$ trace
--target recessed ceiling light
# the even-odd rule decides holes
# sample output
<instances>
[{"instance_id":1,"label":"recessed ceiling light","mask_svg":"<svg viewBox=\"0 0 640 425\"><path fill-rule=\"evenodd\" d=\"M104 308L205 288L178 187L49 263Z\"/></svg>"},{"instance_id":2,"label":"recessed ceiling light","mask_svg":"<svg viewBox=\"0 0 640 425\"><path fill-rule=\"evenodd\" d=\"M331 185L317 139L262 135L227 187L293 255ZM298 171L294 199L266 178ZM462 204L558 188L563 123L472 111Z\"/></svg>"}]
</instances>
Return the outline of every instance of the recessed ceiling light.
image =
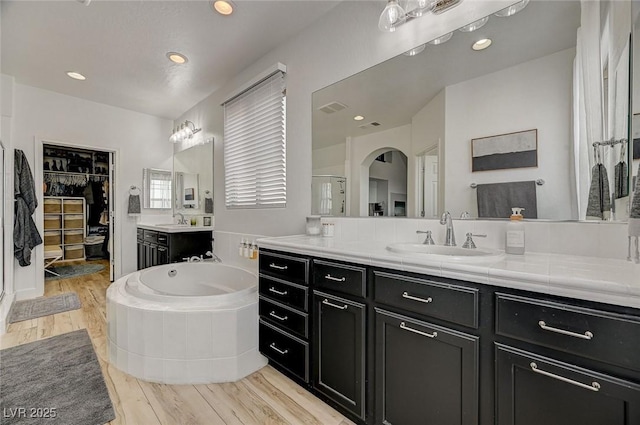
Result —
<instances>
[{"instance_id":1,"label":"recessed ceiling light","mask_svg":"<svg viewBox=\"0 0 640 425\"><path fill-rule=\"evenodd\" d=\"M364 120L364 116L358 115L353 118L353 119L357 121L361 121Z\"/></svg>"},{"instance_id":2,"label":"recessed ceiling light","mask_svg":"<svg viewBox=\"0 0 640 425\"><path fill-rule=\"evenodd\" d=\"M183 64L187 62L189 62L188 61L187 57L179 53L175 52L168 52L167 55L168 59L173 62L177 64Z\"/></svg>"},{"instance_id":3,"label":"recessed ceiling light","mask_svg":"<svg viewBox=\"0 0 640 425\"><path fill-rule=\"evenodd\" d=\"M87 78L83 75L77 72L71 71L66 72L66 73L69 77L74 79L83 81Z\"/></svg>"},{"instance_id":4,"label":"recessed ceiling light","mask_svg":"<svg viewBox=\"0 0 640 425\"><path fill-rule=\"evenodd\" d=\"M427 45L423 44L421 45L416 47L408 51L403 53L406 56L410 56L408 57L414 56L420 53L425 50L426 46Z\"/></svg>"},{"instance_id":5,"label":"recessed ceiling light","mask_svg":"<svg viewBox=\"0 0 640 425\"><path fill-rule=\"evenodd\" d=\"M233 3L227 0L215 0L213 3L213 7L215 11L222 15L227 16L232 14L233 12Z\"/></svg>"},{"instance_id":6,"label":"recessed ceiling light","mask_svg":"<svg viewBox=\"0 0 640 425\"><path fill-rule=\"evenodd\" d=\"M487 38L476 41L472 46L472 50L478 51L483 50L487 48L492 44L492 40Z\"/></svg>"}]
</instances>

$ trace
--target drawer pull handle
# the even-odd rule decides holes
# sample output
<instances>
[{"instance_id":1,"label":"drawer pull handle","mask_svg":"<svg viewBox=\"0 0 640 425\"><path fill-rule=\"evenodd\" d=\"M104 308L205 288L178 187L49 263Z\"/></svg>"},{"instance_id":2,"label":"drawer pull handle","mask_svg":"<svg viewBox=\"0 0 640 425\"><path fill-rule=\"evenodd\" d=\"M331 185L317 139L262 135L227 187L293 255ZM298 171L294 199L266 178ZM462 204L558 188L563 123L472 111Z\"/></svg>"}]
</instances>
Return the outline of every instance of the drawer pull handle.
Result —
<instances>
[{"instance_id":1,"label":"drawer pull handle","mask_svg":"<svg viewBox=\"0 0 640 425\"><path fill-rule=\"evenodd\" d=\"M430 334L414 329L410 327L406 326L405 322L401 322L400 327L401 329L418 334L424 336L431 338L433 338L437 337L437 332L434 331L434 332Z\"/></svg>"},{"instance_id":2,"label":"drawer pull handle","mask_svg":"<svg viewBox=\"0 0 640 425\"><path fill-rule=\"evenodd\" d=\"M275 343L271 343L269 346L271 349L277 352L282 355L286 355L288 353L288 349L282 350L276 347Z\"/></svg>"},{"instance_id":3,"label":"drawer pull handle","mask_svg":"<svg viewBox=\"0 0 640 425\"><path fill-rule=\"evenodd\" d=\"M324 304L341 310L345 310L349 307L346 305L340 306L332 303L330 302L326 299L325 298L322 302L322 304Z\"/></svg>"},{"instance_id":4,"label":"drawer pull handle","mask_svg":"<svg viewBox=\"0 0 640 425\"><path fill-rule=\"evenodd\" d=\"M334 281L338 282L342 282L346 281L346 278L344 277L338 278L334 277L329 274L328 273L325 277L325 279Z\"/></svg>"},{"instance_id":5,"label":"drawer pull handle","mask_svg":"<svg viewBox=\"0 0 640 425\"><path fill-rule=\"evenodd\" d=\"M541 320L537 324L544 330L574 337L582 339L590 340L594 337L593 332L587 331L583 334L581 334L569 331L548 326L545 322Z\"/></svg>"},{"instance_id":6,"label":"drawer pull handle","mask_svg":"<svg viewBox=\"0 0 640 425\"><path fill-rule=\"evenodd\" d=\"M281 316L277 315L274 311L271 311L269 314L270 316L275 318L281 321L286 321L288 318L288 316Z\"/></svg>"},{"instance_id":7,"label":"drawer pull handle","mask_svg":"<svg viewBox=\"0 0 640 425\"><path fill-rule=\"evenodd\" d=\"M269 290L271 292L281 296L284 296L288 294L288 291L279 291L273 287L269 287L268 291Z\"/></svg>"},{"instance_id":8,"label":"drawer pull handle","mask_svg":"<svg viewBox=\"0 0 640 425\"><path fill-rule=\"evenodd\" d=\"M408 294L409 293L405 291L404 293L403 291L402 297L408 299L415 301L426 303L430 303L433 301L431 297L426 298L426 299L413 296Z\"/></svg>"},{"instance_id":9,"label":"drawer pull handle","mask_svg":"<svg viewBox=\"0 0 640 425\"><path fill-rule=\"evenodd\" d=\"M601 388L600 384L598 382L594 381L589 385L558 375L539 369L535 362L531 362L530 366L533 372L559 380L576 386L596 392Z\"/></svg>"},{"instance_id":10,"label":"drawer pull handle","mask_svg":"<svg viewBox=\"0 0 640 425\"><path fill-rule=\"evenodd\" d=\"M288 267L286 265L284 266L280 266L274 263L270 263L269 266L270 267L279 270L287 270Z\"/></svg>"}]
</instances>

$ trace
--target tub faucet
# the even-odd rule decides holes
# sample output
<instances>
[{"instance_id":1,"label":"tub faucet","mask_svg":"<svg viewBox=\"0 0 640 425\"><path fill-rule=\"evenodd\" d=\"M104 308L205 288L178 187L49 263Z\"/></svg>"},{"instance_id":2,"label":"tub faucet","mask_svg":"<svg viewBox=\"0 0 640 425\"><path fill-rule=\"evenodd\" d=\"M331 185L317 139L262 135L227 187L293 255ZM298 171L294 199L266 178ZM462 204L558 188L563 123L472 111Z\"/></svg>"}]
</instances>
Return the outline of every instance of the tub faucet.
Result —
<instances>
[{"instance_id":1,"label":"tub faucet","mask_svg":"<svg viewBox=\"0 0 640 425\"><path fill-rule=\"evenodd\" d=\"M440 224L446 225L446 233L444 246L456 246L454 230L451 215L447 210L441 217Z\"/></svg>"},{"instance_id":2,"label":"tub faucet","mask_svg":"<svg viewBox=\"0 0 640 425\"><path fill-rule=\"evenodd\" d=\"M204 261L211 261L215 262L222 263L222 260L215 254L211 251L207 251L204 256L211 257L211 259L208 258Z\"/></svg>"},{"instance_id":3,"label":"tub faucet","mask_svg":"<svg viewBox=\"0 0 640 425\"><path fill-rule=\"evenodd\" d=\"M197 256L193 256L188 259L188 262L200 262L204 261L201 255L200 257Z\"/></svg>"}]
</instances>

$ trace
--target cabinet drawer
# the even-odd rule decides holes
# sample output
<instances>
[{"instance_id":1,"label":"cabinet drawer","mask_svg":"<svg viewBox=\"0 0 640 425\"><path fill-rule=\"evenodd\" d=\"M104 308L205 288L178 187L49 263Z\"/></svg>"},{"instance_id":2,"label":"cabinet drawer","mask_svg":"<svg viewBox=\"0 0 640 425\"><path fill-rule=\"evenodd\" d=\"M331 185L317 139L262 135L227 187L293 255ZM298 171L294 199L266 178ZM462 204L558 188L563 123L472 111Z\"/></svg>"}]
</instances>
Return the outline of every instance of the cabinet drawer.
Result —
<instances>
[{"instance_id":1,"label":"cabinet drawer","mask_svg":"<svg viewBox=\"0 0 640 425\"><path fill-rule=\"evenodd\" d=\"M261 297L260 296L259 305L259 313L262 319L271 323L279 327L294 333L303 338L308 338L308 314L298 312L279 304Z\"/></svg>"},{"instance_id":2,"label":"cabinet drawer","mask_svg":"<svg viewBox=\"0 0 640 425\"><path fill-rule=\"evenodd\" d=\"M148 230L144 229L143 235L144 239L145 242L156 243L157 243L157 240L158 232Z\"/></svg>"},{"instance_id":3,"label":"cabinet drawer","mask_svg":"<svg viewBox=\"0 0 640 425\"><path fill-rule=\"evenodd\" d=\"M314 271L313 282L315 287L327 289L360 297L366 297L366 269L362 267L349 266L320 260L314 260Z\"/></svg>"},{"instance_id":4,"label":"cabinet drawer","mask_svg":"<svg viewBox=\"0 0 640 425\"><path fill-rule=\"evenodd\" d=\"M137 240L144 240L144 230L138 228L137 231Z\"/></svg>"},{"instance_id":5,"label":"cabinet drawer","mask_svg":"<svg viewBox=\"0 0 640 425\"><path fill-rule=\"evenodd\" d=\"M259 281L259 292L261 296L265 296L275 300L281 303L301 310L307 312L308 310L308 291L307 287L300 286L293 284L283 282L263 276L260 276Z\"/></svg>"},{"instance_id":6,"label":"cabinet drawer","mask_svg":"<svg viewBox=\"0 0 640 425\"><path fill-rule=\"evenodd\" d=\"M376 271L374 275L375 301L409 311L441 319L473 328L478 328L478 289L413 278Z\"/></svg>"},{"instance_id":7,"label":"cabinet drawer","mask_svg":"<svg viewBox=\"0 0 640 425\"><path fill-rule=\"evenodd\" d=\"M157 242L159 245L168 246L168 234L164 233L158 233L157 236Z\"/></svg>"},{"instance_id":8,"label":"cabinet drawer","mask_svg":"<svg viewBox=\"0 0 640 425\"><path fill-rule=\"evenodd\" d=\"M274 253L260 252L259 259L259 270L261 274L264 274L285 280L290 281L304 285L308 285L308 278L309 260L301 258L293 257Z\"/></svg>"},{"instance_id":9,"label":"cabinet drawer","mask_svg":"<svg viewBox=\"0 0 640 425\"><path fill-rule=\"evenodd\" d=\"M281 331L260 319L259 330L259 351L274 362L280 365L308 383L309 381L309 344L295 337Z\"/></svg>"},{"instance_id":10,"label":"cabinet drawer","mask_svg":"<svg viewBox=\"0 0 640 425\"><path fill-rule=\"evenodd\" d=\"M634 318L598 310L583 308L566 304L504 294L496 294L496 334L524 341L635 370L640 372L640 321Z\"/></svg>"}]
</instances>

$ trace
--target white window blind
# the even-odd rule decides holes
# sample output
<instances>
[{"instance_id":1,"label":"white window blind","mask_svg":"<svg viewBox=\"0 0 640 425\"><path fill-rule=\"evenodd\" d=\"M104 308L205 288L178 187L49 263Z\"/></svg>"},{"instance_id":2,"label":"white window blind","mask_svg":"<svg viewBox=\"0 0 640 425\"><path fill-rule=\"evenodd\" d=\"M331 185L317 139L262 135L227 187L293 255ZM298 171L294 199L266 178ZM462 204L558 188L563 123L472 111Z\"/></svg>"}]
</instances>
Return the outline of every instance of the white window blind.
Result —
<instances>
[{"instance_id":1,"label":"white window blind","mask_svg":"<svg viewBox=\"0 0 640 425\"><path fill-rule=\"evenodd\" d=\"M279 71L232 99L224 103L224 154L225 176L225 199L227 208L251 208L282 207L286 206L286 146L285 123L286 96L284 74Z\"/></svg>"}]
</instances>

